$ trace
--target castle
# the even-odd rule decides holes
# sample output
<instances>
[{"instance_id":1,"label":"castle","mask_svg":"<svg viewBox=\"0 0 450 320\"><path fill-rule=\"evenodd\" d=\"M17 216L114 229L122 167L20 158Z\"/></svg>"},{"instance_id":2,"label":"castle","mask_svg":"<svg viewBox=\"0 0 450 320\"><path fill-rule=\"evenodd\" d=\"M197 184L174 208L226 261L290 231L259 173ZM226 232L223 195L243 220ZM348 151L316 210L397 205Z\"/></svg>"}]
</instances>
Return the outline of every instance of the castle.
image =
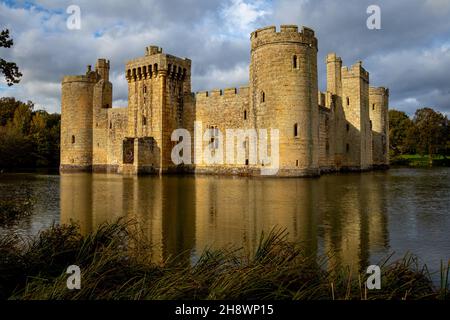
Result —
<instances>
[{"instance_id":1,"label":"castle","mask_svg":"<svg viewBox=\"0 0 450 320\"><path fill-rule=\"evenodd\" d=\"M260 158L255 162L244 161L236 164L211 163L200 160L193 164L175 164L170 155L177 142L170 137L176 128L185 128L195 136L195 123L200 121L207 128L224 132L229 128L253 129L274 128L279 129L279 165L277 176L316 176L322 173L344 170L364 170L389 166L388 153L388 89L369 87L369 74L359 62L349 67L343 67L341 58L333 53L327 55L327 92L318 91L317 53L318 43L313 30L304 27L299 31L296 25L282 25L278 31L273 25L251 32L251 55L248 86L192 94L191 89L191 60L163 53L161 48L154 46L146 47L145 56L127 61L125 71L128 84L128 108L112 108L112 85L109 79L110 63L104 59L99 59L93 71L89 65L85 75L65 76L62 81L61 150L61 172L109 172L129 174L154 173L159 174L176 172L249 175L257 175L266 164ZM217 148L213 137L210 142L201 140L201 148ZM198 153L195 146L191 148L194 154ZM247 140L243 147L249 149ZM239 141L232 142L234 148Z\"/></svg>"}]
</instances>

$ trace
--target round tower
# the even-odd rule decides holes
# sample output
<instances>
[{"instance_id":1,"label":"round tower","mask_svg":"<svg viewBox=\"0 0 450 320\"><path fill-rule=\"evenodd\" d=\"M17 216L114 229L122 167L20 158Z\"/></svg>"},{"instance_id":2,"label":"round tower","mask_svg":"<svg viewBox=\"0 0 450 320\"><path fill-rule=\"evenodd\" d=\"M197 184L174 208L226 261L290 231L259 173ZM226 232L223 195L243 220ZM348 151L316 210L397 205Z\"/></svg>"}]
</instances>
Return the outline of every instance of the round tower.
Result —
<instances>
[{"instance_id":1,"label":"round tower","mask_svg":"<svg viewBox=\"0 0 450 320\"><path fill-rule=\"evenodd\" d=\"M389 165L389 131L388 110L389 90L383 87L369 87L369 115L371 123L372 135L372 145L373 143L372 151L373 165L376 167L383 167Z\"/></svg>"},{"instance_id":2,"label":"round tower","mask_svg":"<svg viewBox=\"0 0 450 320\"><path fill-rule=\"evenodd\" d=\"M279 161L280 165L279 175L299 176L319 174L318 157L319 150L318 135L318 114L317 41L313 30L305 27L299 32L298 27L294 25L281 25L279 32L272 26L256 30L251 35L250 94L250 100L255 116L255 125L257 129L279 129L280 143L279 147L280 155Z\"/></svg>"},{"instance_id":3,"label":"round tower","mask_svg":"<svg viewBox=\"0 0 450 320\"><path fill-rule=\"evenodd\" d=\"M61 110L61 159L60 172L89 171L92 169L92 147L93 125L93 99L94 87L98 76L96 72L92 72L89 65L86 75L72 76L67 76L63 78L62 85Z\"/></svg>"}]
</instances>

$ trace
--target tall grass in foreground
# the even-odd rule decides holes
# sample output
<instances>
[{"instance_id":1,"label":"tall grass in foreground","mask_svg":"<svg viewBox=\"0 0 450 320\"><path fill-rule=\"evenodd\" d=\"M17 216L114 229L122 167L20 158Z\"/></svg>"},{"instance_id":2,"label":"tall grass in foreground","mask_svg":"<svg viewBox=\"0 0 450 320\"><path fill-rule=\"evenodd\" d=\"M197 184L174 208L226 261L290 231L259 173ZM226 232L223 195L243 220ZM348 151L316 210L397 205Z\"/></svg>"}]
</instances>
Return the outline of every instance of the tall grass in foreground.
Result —
<instances>
[{"instance_id":1,"label":"tall grass in foreground","mask_svg":"<svg viewBox=\"0 0 450 320\"><path fill-rule=\"evenodd\" d=\"M426 268L420 267L411 255L400 261L383 265L381 290L365 290L366 274L351 275L345 267L335 267L330 270L323 268L326 260L305 256L300 246L286 241L286 232L274 231L262 236L257 251L251 255L245 255L242 251L225 248L221 250L206 250L192 266L174 258L159 264L151 263L148 245L133 235L133 224L121 221L111 224L103 224L94 232L85 236L81 235L76 225L55 226L41 233L35 239L25 239L15 235L0 237L0 298L5 299L448 299L448 266L442 266L442 288L434 288ZM65 272L68 266L74 264L80 266L82 273L81 290L68 290L65 284L68 276Z\"/></svg>"}]
</instances>

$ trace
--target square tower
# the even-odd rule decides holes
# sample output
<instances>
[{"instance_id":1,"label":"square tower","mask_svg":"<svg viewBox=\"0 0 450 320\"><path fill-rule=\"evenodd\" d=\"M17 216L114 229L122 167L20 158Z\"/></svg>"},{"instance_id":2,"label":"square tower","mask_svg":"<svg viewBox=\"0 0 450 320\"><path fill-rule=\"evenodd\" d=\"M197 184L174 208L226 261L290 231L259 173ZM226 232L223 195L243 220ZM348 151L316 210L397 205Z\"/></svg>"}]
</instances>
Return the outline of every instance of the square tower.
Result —
<instances>
[{"instance_id":1,"label":"square tower","mask_svg":"<svg viewBox=\"0 0 450 320\"><path fill-rule=\"evenodd\" d=\"M190 95L191 87L191 61L163 53L163 49L155 46L148 46L145 52L145 56L128 61L126 65L126 76L128 83L128 123L125 149L130 147L130 141L134 141L134 149L127 150L128 154L140 152L142 145L148 145L152 152L145 152L145 155L134 155L132 164L135 170L144 172L149 171L163 172L171 170L174 165L171 160L171 150L173 146L171 135L174 129L183 127L184 102L186 95Z\"/></svg>"}]
</instances>

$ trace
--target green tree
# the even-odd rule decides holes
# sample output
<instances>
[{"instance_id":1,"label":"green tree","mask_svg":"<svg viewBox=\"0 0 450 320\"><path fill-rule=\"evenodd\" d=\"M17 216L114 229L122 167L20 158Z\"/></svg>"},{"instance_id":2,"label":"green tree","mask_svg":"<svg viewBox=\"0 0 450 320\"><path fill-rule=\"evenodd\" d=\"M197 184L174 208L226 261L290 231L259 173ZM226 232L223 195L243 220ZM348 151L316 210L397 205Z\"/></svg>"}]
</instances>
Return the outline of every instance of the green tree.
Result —
<instances>
[{"instance_id":1,"label":"green tree","mask_svg":"<svg viewBox=\"0 0 450 320\"><path fill-rule=\"evenodd\" d=\"M14 118L14 114L16 110L17 109L22 105L23 105L30 110L34 110L34 104L30 101L29 100L26 104L12 97L4 97L0 98L0 126L4 126L10 121Z\"/></svg>"},{"instance_id":2,"label":"green tree","mask_svg":"<svg viewBox=\"0 0 450 320\"><path fill-rule=\"evenodd\" d=\"M8 86L11 86L16 83L19 83L21 78L22 74L19 70L18 66L13 62L9 62L1 58L0 59L0 70L4 75ZM0 32L0 47L9 48L13 46L13 39L10 39L9 30L5 29Z\"/></svg>"},{"instance_id":3,"label":"green tree","mask_svg":"<svg viewBox=\"0 0 450 320\"><path fill-rule=\"evenodd\" d=\"M391 152L395 155L404 154L410 152L415 148L414 141L410 137L412 136L414 129L414 125L412 121L405 112L399 111L392 108L389 112L389 137Z\"/></svg>"},{"instance_id":4,"label":"green tree","mask_svg":"<svg viewBox=\"0 0 450 320\"><path fill-rule=\"evenodd\" d=\"M421 155L428 154L431 165L433 156L440 153L440 150L445 149L448 138L446 137L448 130L447 119L439 112L434 111L432 108L422 108L417 110L416 110L413 121L416 128L417 150Z\"/></svg>"},{"instance_id":5,"label":"green tree","mask_svg":"<svg viewBox=\"0 0 450 320\"><path fill-rule=\"evenodd\" d=\"M29 104L25 104L21 103L15 110L14 115L12 121L8 123L8 124L12 126L21 132L25 135L28 135L30 131L32 116L32 110L34 106Z\"/></svg>"},{"instance_id":6,"label":"green tree","mask_svg":"<svg viewBox=\"0 0 450 320\"><path fill-rule=\"evenodd\" d=\"M32 141L19 130L17 128L5 126L6 127L0 127L0 168L19 168L30 167L34 166L33 149Z\"/></svg>"},{"instance_id":7,"label":"green tree","mask_svg":"<svg viewBox=\"0 0 450 320\"><path fill-rule=\"evenodd\" d=\"M49 114L45 111L41 110L33 111L35 105L30 101L24 103L13 98L0 98L0 168L56 167L59 165L60 147L60 114Z\"/></svg>"}]
</instances>

